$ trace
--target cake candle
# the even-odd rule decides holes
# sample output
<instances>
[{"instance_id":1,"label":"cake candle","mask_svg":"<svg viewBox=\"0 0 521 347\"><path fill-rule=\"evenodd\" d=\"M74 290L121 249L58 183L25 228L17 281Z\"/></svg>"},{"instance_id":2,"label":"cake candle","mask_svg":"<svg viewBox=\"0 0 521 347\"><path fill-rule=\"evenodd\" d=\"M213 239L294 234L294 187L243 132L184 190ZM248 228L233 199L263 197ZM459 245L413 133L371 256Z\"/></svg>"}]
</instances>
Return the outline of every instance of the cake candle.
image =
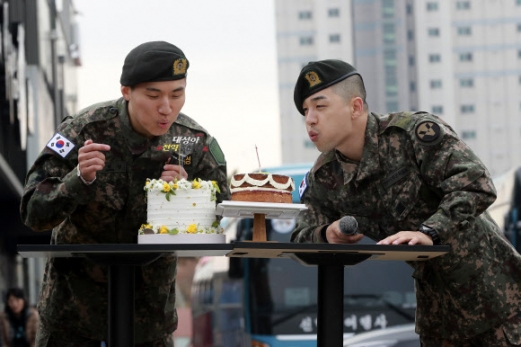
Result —
<instances>
[{"instance_id":1,"label":"cake candle","mask_svg":"<svg viewBox=\"0 0 521 347\"><path fill-rule=\"evenodd\" d=\"M255 148L258 162L259 170L257 171L261 172L261 165L259 156L258 151L257 145L255 143Z\"/></svg>"}]
</instances>

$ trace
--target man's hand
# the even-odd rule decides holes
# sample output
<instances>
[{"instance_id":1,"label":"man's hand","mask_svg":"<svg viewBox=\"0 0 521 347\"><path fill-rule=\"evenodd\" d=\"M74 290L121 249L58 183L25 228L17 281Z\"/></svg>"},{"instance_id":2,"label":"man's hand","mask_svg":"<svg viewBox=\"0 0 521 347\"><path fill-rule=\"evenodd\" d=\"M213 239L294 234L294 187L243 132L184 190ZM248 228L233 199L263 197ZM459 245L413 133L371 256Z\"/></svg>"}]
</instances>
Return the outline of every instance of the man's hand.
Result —
<instances>
[{"instance_id":1,"label":"man's hand","mask_svg":"<svg viewBox=\"0 0 521 347\"><path fill-rule=\"evenodd\" d=\"M90 182L94 180L96 176L96 172L102 170L105 165L105 156L102 151L110 151L110 146L105 144L101 144L95 143L90 139L84 142L84 146L79 149L78 154L78 169L82 178L86 181Z\"/></svg>"},{"instance_id":2,"label":"man's hand","mask_svg":"<svg viewBox=\"0 0 521 347\"><path fill-rule=\"evenodd\" d=\"M329 243L347 243L351 244L359 242L364 236L363 234L347 235L343 234L340 230L339 225L339 219L327 227L326 232L326 238Z\"/></svg>"},{"instance_id":3,"label":"man's hand","mask_svg":"<svg viewBox=\"0 0 521 347\"><path fill-rule=\"evenodd\" d=\"M384 239L378 242L377 244L384 245L396 245L400 244L417 245L433 245L433 242L430 236L426 235L419 231L401 231Z\"/></svg>"},{"instance_id":4,"label":"man's hand","mask_svg":"<svg viewBox=\"0 0 521 347\"><path fill-rule=\"evenodd\" d=\"M164 181L168 182L173 181L174 181L174 178L178 179L178 180L183 178L187 179L188 175L184 168L182 166L178 165L168 164L168 163L163 167L164 171L162 173L160 178Z\"/></svg>"}]
</instances>

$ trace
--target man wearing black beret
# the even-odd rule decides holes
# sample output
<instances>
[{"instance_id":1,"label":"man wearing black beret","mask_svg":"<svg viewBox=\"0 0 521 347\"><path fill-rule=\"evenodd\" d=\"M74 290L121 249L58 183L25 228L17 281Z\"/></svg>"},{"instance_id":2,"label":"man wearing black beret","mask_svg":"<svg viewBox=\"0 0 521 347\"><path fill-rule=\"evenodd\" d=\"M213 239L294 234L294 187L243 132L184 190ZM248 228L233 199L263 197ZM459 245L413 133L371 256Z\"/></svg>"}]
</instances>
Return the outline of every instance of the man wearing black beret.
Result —
<instances>
[{"instance_id":1,"label":"man wearing black beret","mask_svg":"<svg viewBox=\"0 0 521 347\"><path fill-rule=\"evenodd\" d=\"M423 347L521 346L521 257L504 237L486 210L496 200L496 192L488 170L473 152L442 119L425 112L400 112L384 115L369 112L362 76L348 63L338 60L324 60L310 63L303 68L295 84L294 97L296 108L304 117L309 138L321 153L299 188L302 202L309 208L300 214L291 238L293 242L336 243L355 243L367 236L383 245L424 245L443 244L450 245L449 253L426 261L410 262L413 267L417 301L416 326ZM339 220L346 215L354 216L358 223L358 233L349 234L341 231Z\"/></svg>"},{"instance_id":2,"label":"man wearing black beret","mask_svg":"<svg viewBox=\"0 0 521 347\"><path fill-rule=\"evenodd\" d=\"M197 178L216 181L221 189L216 201L229 199L225 158L216 140L194 120L180 112L185 102L186 80L189 61L178 47L163 41L143 43L128 53L123 66L120 83L122 95L120 99L93 105L64 120L27 174L20 214L25 224L37 231L52 229L52 244L136 243L139 228L147 219L144 185L147 178L160 178L166 181L183 178L191 180ZM107 341L107 268L83 259L50 258L47 262L38 305L41 318L35 346L86 347L99 347L102 341ZM136 269L135 290L135 346L148 347L174 346L172 334L177 326L177 314L175 308L175 278L177 257L168 256Z\"/></svg>"}]
</instances>

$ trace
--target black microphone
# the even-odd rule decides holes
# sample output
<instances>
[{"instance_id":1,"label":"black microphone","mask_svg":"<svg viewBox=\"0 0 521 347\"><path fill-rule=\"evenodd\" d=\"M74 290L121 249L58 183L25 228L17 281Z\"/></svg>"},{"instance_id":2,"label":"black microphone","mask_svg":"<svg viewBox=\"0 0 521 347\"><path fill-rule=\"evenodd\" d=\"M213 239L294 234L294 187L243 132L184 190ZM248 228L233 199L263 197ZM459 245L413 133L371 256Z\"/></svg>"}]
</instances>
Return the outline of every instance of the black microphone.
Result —
<instances>
[{"instance_id":1,"label":"black microphone","mask_svg":"<svg viewBox=\"0 0 521 347\"><path fill-rule=\"evenodd\" d=\"M350 236L358 234L358 223L356 219L354 217L350 216L343 216L339 221L339 228L342 234Z\"/></svg>"}]
</instances>

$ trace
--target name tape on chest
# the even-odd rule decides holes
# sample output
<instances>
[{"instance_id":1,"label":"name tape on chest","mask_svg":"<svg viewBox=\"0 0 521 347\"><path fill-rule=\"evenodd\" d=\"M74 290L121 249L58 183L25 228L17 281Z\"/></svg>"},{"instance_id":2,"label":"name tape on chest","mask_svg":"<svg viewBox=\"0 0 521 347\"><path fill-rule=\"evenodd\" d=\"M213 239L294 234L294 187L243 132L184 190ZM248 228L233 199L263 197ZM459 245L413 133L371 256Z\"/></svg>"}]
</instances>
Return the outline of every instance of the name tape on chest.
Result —
<instances>
[{"instance_id":1,"label":"name tape on chest","mask_svg":"<svg viewBox=\"0 0 521 347\"><path fill-rule=\"evenodd\" d=\"M71 141L62 135L58 133L55 133L54 135L49 141L46 146L48 148L52 150L62 157L63 158L65 158L75 146Z\"/></svg>"}]
</instances>

